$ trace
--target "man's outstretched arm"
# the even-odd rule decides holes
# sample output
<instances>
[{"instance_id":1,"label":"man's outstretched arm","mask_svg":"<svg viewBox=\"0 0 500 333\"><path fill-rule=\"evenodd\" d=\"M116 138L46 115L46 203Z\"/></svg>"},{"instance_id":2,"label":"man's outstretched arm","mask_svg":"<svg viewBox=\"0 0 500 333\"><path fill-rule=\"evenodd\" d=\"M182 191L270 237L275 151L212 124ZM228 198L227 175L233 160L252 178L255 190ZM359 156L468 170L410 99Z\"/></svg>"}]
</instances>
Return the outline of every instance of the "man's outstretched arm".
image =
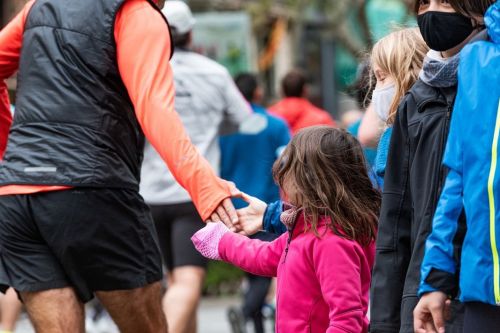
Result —
<instances>
[{"instance_id":1,"label":"man's outstretched arm","mask_svg":"<svg viewBox=\"0 0 500 333\"><path fill-rule=\"evenodd\" d=\"M189 138L174 107L175 94L172 70L169 63L169 57L171 49L168 29L162 17L146 2L130 2L125 4L116 20L115 37L117 48L117 60L122 79L133 102L138 120L147 138L167 164L174 177L190 194L203 220L224 220L225 224L230 226L237 221L237 215L230 201L231 192L228 183L218 178L207 161L201 156Z\"/></svg>"}]
</instances>

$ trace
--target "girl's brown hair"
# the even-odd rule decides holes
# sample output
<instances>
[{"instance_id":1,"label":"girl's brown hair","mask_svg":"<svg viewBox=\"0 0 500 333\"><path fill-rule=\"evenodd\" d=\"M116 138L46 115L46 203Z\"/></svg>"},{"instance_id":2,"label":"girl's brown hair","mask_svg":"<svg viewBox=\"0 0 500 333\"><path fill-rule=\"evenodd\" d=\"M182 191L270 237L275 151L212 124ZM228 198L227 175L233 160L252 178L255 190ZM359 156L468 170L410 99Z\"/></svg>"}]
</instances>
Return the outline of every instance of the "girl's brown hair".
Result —
<instances>
[{"instance_id":1,"label":"girl's brown hair","mask_svg":"<svg viewBox=\"0 0 500 333\"><path fill-rule=\"evenodd\" d=\"M488 8L497 1L495 0L447 0L447 1L457 13L473 18L476 16L483 17ZM417 15L421 5L428 4L430 0L415 0L414 5L414 10Z\"/></svg>"},{"instance_id":2,"label":"girl's brown hair","mask_svg":"<svg viewBox=\"0 0 500 333\"><path fill-rule=\"evenodd\" d=\"M360 143L351 135L345 131L326 126L316 126L304 129L294 136L282 155L275 163L273 169L273 175L280 188L284 189L286 184L293 184L295 196L298 202L292 202L304 210L306 225L306 230L310 229L318 236L318 224L320 216L330 216L330 221L328 227L337 235L366 245L375 239L380 203L380 192L374 188L367 172L367 166Z\"/></svg>"},{"instance_id":3,"label":"girl's brown hair","mask_svg":"<svg viewBox=\"0 0 500 333\"><path fill-rule=\"evenodd\" d=\"M371 56L372 68L376 66L380 67L385 73L394 79L396 89L396 93L390 107L387 123L391 125L394 121L400 101L406 93L413 85L417 81L419 73L422 67L425 56L429 49L422 37L418 28L407 28L392 32L380 40L374 45Z\"/></svg>"}]
</instances>

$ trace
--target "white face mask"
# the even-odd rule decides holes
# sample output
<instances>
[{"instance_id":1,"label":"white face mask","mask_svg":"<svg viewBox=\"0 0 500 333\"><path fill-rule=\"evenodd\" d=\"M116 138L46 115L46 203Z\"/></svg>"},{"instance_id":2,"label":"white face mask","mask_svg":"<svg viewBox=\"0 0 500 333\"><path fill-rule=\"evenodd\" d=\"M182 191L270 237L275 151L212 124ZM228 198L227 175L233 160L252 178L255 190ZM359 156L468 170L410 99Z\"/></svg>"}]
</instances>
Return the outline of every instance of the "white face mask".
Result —
<instances>
[{"instance_id":1,"label":"white face mask","mask_svg":"<svg viewBox=\"0 0 500 333\"><path fill-rule=\"evenodd\" d=\"M377 89L373 91L372 103L376 113L382 121L387 122L389 115L390 108L396 93L396 87L394 83L389 86Z\"/></svg>"}]
</instances>

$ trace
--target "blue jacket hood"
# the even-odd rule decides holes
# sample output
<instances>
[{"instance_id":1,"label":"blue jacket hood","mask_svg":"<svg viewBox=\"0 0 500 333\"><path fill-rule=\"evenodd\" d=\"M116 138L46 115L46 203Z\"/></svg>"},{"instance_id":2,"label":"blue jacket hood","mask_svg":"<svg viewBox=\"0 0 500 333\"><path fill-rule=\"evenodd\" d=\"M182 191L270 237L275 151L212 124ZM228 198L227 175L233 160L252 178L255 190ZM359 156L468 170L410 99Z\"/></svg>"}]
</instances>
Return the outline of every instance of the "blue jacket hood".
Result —
<instances>
[{"instance_id":1,"label":"blue jacket hood","mask_svg":"<svg viewBox=\"0 0 500 333\"><path fill-rule=\"evenodd\" d=\"M488 30L488 33L493 42L500 45L500 2L497 1L489 8L485 15L485 24Z\"/></svg>"}]
</instances>

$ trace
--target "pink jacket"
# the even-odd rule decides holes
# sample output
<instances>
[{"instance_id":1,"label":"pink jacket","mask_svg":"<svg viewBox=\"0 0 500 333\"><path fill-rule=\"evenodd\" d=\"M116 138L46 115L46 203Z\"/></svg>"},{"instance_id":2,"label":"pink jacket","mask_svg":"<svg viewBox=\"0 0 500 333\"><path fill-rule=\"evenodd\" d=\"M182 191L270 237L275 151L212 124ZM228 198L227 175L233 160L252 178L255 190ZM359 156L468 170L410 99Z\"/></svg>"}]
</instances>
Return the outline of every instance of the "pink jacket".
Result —
<instances>
[{"instance_id":1,"label":"pink jacket","mask_svg":"<svg viewBox=\"0 0 500 333\"><path fill-rule=\"evenodd\" d=\"M316 237L312 232L304 232L304 221L302 216L298 218L291 238L289 233L283 235L271 243L250 239L241 235L229 232L224 235L219 244L219 254L222 259L253 274L272 277L277 277L277 300L276 333L364 333L368 331L368 323L367 314L371 271L374 260L374 244L364 247L357 243L337 236L325 226L326 218L320 224L319 230L321 238Z\"/></svg>"}]
</instances>

